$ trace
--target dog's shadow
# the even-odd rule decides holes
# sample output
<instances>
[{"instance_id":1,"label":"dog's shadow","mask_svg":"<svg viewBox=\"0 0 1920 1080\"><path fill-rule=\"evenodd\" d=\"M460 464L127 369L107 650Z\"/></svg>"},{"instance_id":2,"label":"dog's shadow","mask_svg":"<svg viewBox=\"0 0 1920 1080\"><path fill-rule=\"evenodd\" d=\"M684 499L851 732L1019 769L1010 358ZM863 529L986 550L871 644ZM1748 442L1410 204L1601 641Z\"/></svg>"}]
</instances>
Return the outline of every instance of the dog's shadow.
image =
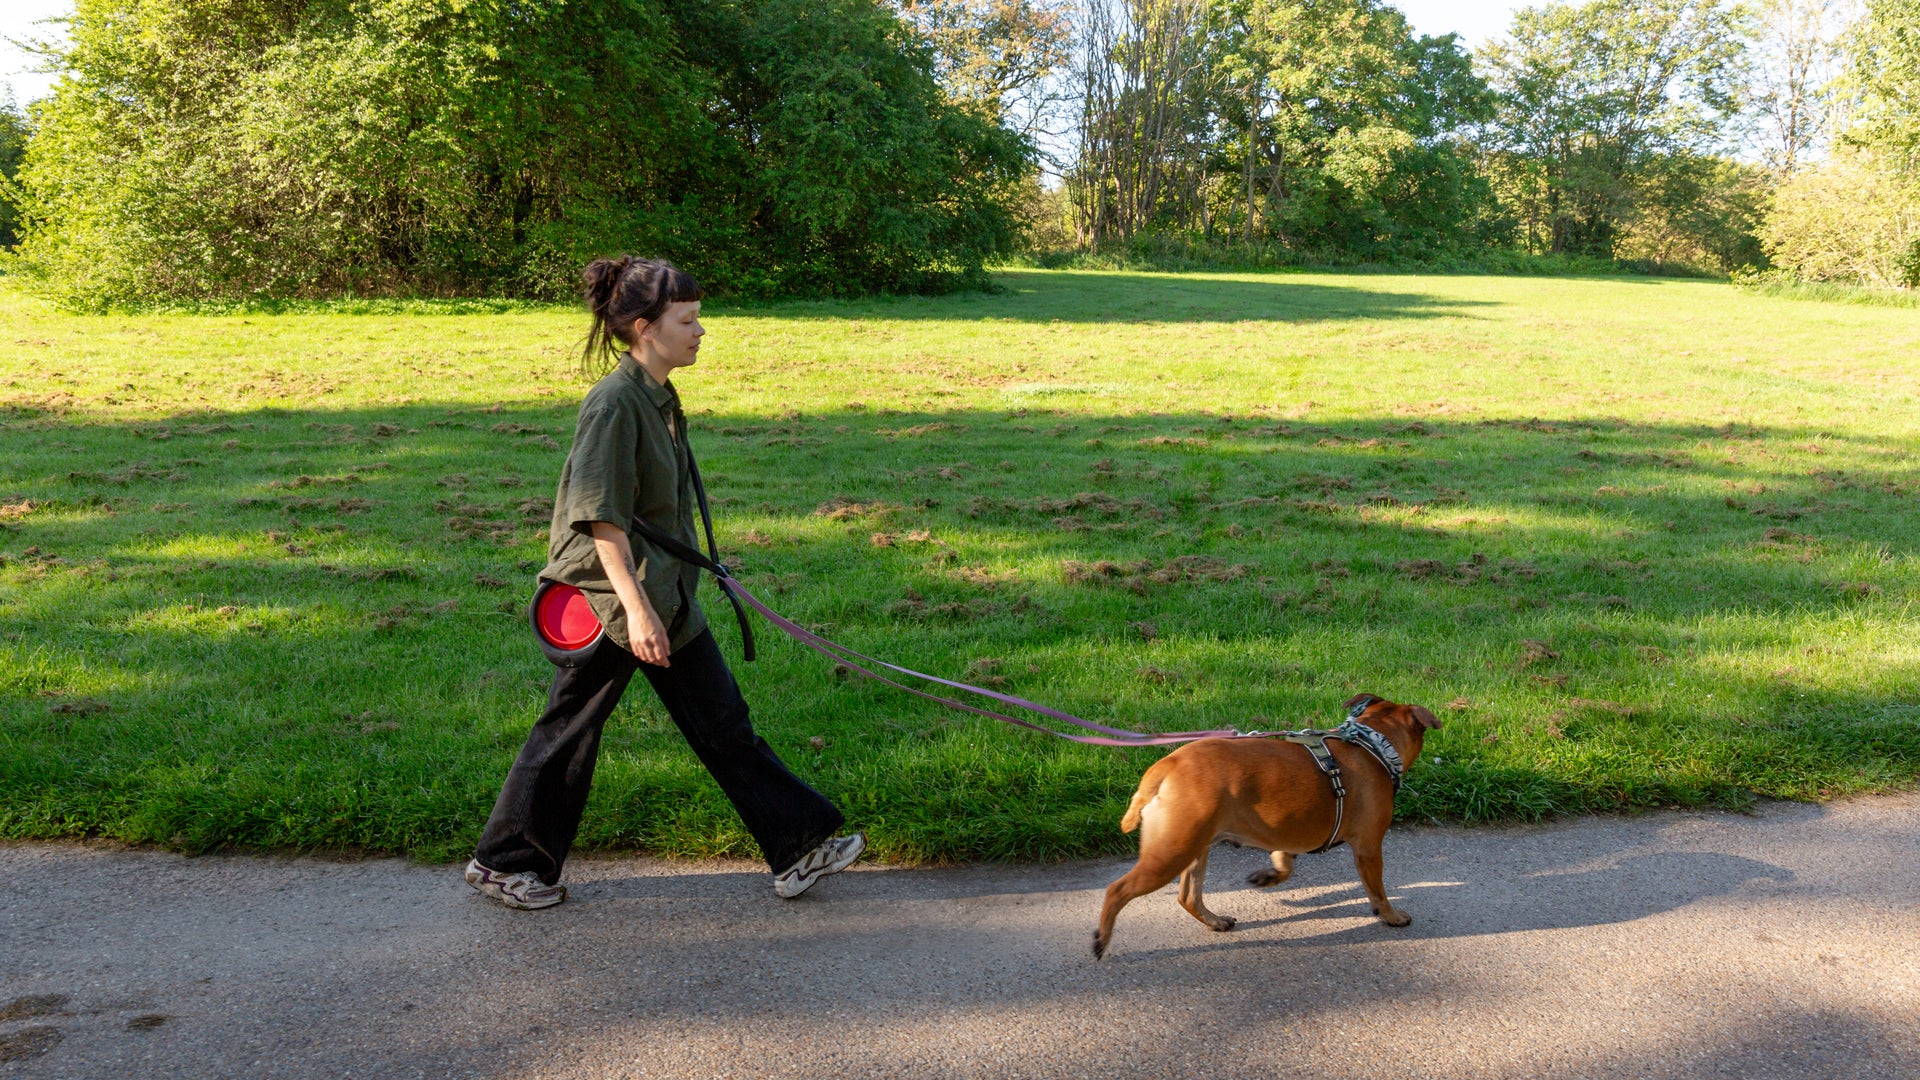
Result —
<instances>
[{"instance_id":1,"label":"dog's shadow","mask_svg":"<svg viewBox=\"0 0 1920 1080\"><path fill-rule=\"evenodd\" d=\"M1755 889L1775 892L1796 886L1792 871L1757 859L1709 851L1645 853L1529 872L1461 860L1419 859L1388 864L1400 869L1398 885L1389 876L1389 895L1414 921L1404 928L1387 927L1372 914L1346 850L1301 859L1291 882L1269 890L1243 885L1247 872L1268 863L1265 854L1221 848L1214 851L1206 896L1213 911L1238 919L1233 932L1212 935L1177 911L1174 917L1194 938L1158 949L1123 949L1113 958L1123 962L1225 949L1279 948L1454 938L1624 923L1670 912L1717 897ZM1089 893L1089 915L1097 908L1097 893L1130 865L1121 859L1059 865L1039 874L1031 867L983 866L937 870L878 869L847 874L798 902L779 902L778 910L865 910L873 902L1022 903L1039 894ZM611 866L581 887L581 898L604 901L737 902L770 899L769 878L763 870L714 865L635 874ZM1171 886L1135 904L1173 904Z\"/></svg>"},{"instance_id":2,"label":"dog's shadow","mask_svg":"<svg viewBox=\"0 0 1920 1080\"><path fill-rule=\"evenodd\" d=\"M1195 948L1234 948L1337 944L1342 942L1448 938L1624 923L1684 908L1701 901L1755 887L1783 887L1795 881L1792 871L1763 861L1715 852L1664 852L1624 857L1603 866L1465 881L1420 880L1387 890L1395 905L1414 917L1410 927L1388 928L1374 916L1350 864L1326 863L1273 891L1227 886L1226 873L1240 860L1223 860L1212 875L1207 904L1220 915L1242 916L1225 939L1179 948L1133 952L1132 956L1187 952ZM1234 941L1236 933L1270 927L1300 928L1280 939L1272 935ZM1318 932L1305 929L1317 923L1339 924ZM1290 909L1280 914L1262 914L1276 907Z\"/></svg>"}]
</instances>

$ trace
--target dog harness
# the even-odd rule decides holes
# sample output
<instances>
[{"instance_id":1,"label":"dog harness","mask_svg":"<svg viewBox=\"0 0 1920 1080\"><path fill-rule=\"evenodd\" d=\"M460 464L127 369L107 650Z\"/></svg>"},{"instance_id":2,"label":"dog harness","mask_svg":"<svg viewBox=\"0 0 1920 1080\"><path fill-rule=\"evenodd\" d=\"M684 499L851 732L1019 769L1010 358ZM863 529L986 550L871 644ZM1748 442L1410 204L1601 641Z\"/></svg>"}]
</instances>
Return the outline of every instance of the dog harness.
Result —
<instances>
[{"instance_id":1,"label":"dog harness","mask_svg":"<svg viewBox=\"0 0 1920 1080\"><path fill-rule=\"evenodd\" d=\"M1404 773L1404 766L1397 751L1383 734L1357 721L1359 716L1379 699L1364 695L1349 711L1345 722L1331 730L1309 729L1271 733L1273 737L1301 745L1307 750L1317 766L1329 779L1335 799L1335 821L1328 840L1307 854L1323 853L1344 843L1338 839L1343 822L1346 790L1339 765L1326 745L1327 739L1339 739L1366 751L1379 762L1386 771L1396 795L1400 789Z\"/></svg>"}]
</instances>

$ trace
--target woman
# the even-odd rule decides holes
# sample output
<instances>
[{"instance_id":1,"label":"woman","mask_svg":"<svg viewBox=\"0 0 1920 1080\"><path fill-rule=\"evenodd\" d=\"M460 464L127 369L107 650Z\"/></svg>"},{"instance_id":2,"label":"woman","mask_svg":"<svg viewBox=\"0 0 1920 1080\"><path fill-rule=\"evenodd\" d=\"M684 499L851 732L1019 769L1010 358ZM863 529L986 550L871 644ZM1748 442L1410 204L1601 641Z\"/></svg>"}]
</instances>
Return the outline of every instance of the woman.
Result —
<instances>
[{"instance_id":1,"label":"woman","mask_svg":"<svg viewBox=\"0 0 1920 1080\"><path fill-rule=\"evenodd\" d=\"M692 277L662 260L596 259L585 271L586 299L593 317L584 357L590 370L613 366L585 396L556 497L544 578L573 585L586 595L606 632L595 652L579 666L558 668L544 709L510 771L464 877L476 890L510 907L533 910L561 903L567 891L557 883L588 797L602 728L636 669L644 674L688 742L739 813L775 873L776 894L789 899L856 860L864 849L864 835L833 836L845 819L827 799L791 773L749 724L748 709L695 600L699 568L678 559L628 527L635 515L696 550L694 495L685 420L670 374L695 362L704 331L698 319L703 291Z\"/></svg>"}]
</instances>

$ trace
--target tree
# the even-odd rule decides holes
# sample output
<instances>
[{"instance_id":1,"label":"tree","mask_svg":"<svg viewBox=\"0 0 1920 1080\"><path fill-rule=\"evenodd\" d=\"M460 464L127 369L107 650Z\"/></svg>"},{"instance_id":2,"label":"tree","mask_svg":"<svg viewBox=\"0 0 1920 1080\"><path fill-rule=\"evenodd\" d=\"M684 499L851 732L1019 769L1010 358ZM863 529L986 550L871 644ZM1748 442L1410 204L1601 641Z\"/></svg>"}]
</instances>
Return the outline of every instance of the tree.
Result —
<instances>
[{"instance_id":1,"label":"tree","mask_svg":"<svg viewBox=\"0 0 1920 1080\"><path fill-rule=\"evenodd\" d=\"M1168 199L1191 206L1198 198L1207 129L1208 72L1202 34L1206 0L1090 0L1083 12L1075 79L1079 107L1077 156L1067 178L1082 242L1095 245L1109 239L1129 240L1146 229Z\"/></svg>"},{"instance_id":2,"label":"tree","mask_svg":"<svg viewBox=\"0 0 1920 1080\"><path fill-rule=\"evenodd\" d=\"M984 259L1013 241L1011 203L1031 165L1021 139L943 96L910 32L877 0L549 0L78 0L60 82L21 170L25 264L70 302L96 304L150 297L428 293L572 294L584 258L629 249L671 256L717 286L743 291L832 293L939 288L979 275Z\"/></svg>"},{"instance_id":3,"label":"tree","mask_svg":"<svg viewBox=\"0 0 1920 1080\"><path fill-rule=\"evenodd\" d=\"M1768 264L1759 232L1774 176L1766 168L1721 157L1676 153L1654 158L1638 177L1633 215L1615 243L1614 257L1668 267L1727 272L1758 269Z\"/></svg>"},{"instance_id":4,"label":"tree","mask_svg":"<svg viewBox=\"0 0 1920 1080\"><path fill-rule=\"evenodd\" d=\"M30 135L30 125L26 117L18 108L10 87L0 94L0 248L10 248L18 243L19 220L16 199L15 181Z\"/></svg>"},{"instance_id":5,"label":"tree","mask_svg":"<svg viewBox=\"0 0 1920 1080\"><path fill-rule=\"evenodd\" d=\"M1245 93L1245 107L1227 118L1229 125L1243 130L1242 177L1248 211L1246 226L1249 237L1263 208L1274 231L1284 236L1299 203L1320 196L1321 167L1330 155L1339 154L1344 178L1365 184L1379 175L1382 162L1412 145L1414 136L1397 112L1397 90L1411 72L1402 48L1407 36L1404 19L1396 10L1368 0L1231 0L1219 8L1229 27L1223 59ZM1256 187L1264 197L1255 203Z\"/></svg>"},{"instance_id":6,"label":"tree","mask_svg":"<svg viewBox=\"0 0 1920 1080\"><path fill-rule=\"evenodd\" d=\"M1424 256L1470 244L1492 196L1460 141L1468 127L1490 115L1490 96L1454 37L1415 38L1401 13L1380 0L1139 0L1123 4L1092 0L1085 11L1077 76L1082 98L1079 154L1068 180L1084 243L1126 242L1148 232L1220 233L1248 244L1274 242L1295 250L1368 257Z\"/></svg>"},{"instance_id":7,"label":"tree","mask_svg":"<svg viewBox=\"0 0 1920 1080\"><path fill-rule=\"evenodd\" d=\"M1590 0L1582 5L1554 4L1518 12L1509 39L1490 45L1483 56L1500 99L1494 130L1496 164L1503 173L1503 186L1525 215L1528 244L1555 252L1611 256L1616 239L1633 215L1640 183L1658 160L1672 154L1710 155L1723 141L1724 125L1739 111L1743 56L1754 29L1750 15L1727 0Z\"/></svg>"},{"instance_id":8,"label":"tree","mask_svg":"<svg viewBox=\"0 0 1920 1080\"><path fill-rule=\"evenodd\" d=\"M1238 157L1247 215L1242 227L1250 239L1263 212L1273 232L1286 236L1325 220L1327 199L1372 202L1371 192L1418 147L1432 148L1451 138L1459 127L1483 118L1488 94L1453 35L1413 39L1403 14L1376 0L1227 0L1216 7L1218 50L1229 88L1222 120L1236 133L1229 155Z\"/></svg>"},{"instance_id":9,"label":"tree","mask_svg":"<svg viewBox=\"0 0 1920 1080\"><path fill-rule=\"evenodd\" d=\"M1885 163L1904 172L1920 173L1920 0L1868 0L1866 13L1853 39L1850 78L1859 96L1854 127L1847 133L1852 144L1870 147L1887 159Z\"/></svg>"},{"instance_id":10,"label":"tree","mask_svg":"<svg viewBox=\"0 0 1920 1080\"><path fill-rule=\"evenodd\" d=\"M1778 262L1802 277L1890 287L1920 288L1920 0L1868 0L1865 14L1850 37L1850 62L1845 81L1853 96L1853 123L1842 135L1843 150L1816 175L1782 189L1767 228L1768 243ZM1824 200L1845 198L1838 215Z\"/></svg>"},{"instance_id":11,"label":"tree","mask_svg":"<svg viewBox=\"0 0 1920 1080\"><path fill-rule=\"evenodd\" d=\"M935 76L955 100L983 105L1014 130L1030 135L1048 119L1063 97L1053 78L1070 60L1073 30L1071 0L900 0L899 9L905 22L916 30L933 55Z\"/></svg>"},{"instance_id":12,"label":"tree","mask_svg":"<svg viewBox=\"0 0 1920 1080\"><path fill-rule=\"evenodd\" d=\"M1848 0L1766 0L1760 9L1761 29L1751 97L1761 124L1760 141L1765 164L1779 177L1790 176L1824 140L1830 121L1834 95L1834 82L1843 53L1840 32L1845 26Z\"/></svg>"}]
</instances>

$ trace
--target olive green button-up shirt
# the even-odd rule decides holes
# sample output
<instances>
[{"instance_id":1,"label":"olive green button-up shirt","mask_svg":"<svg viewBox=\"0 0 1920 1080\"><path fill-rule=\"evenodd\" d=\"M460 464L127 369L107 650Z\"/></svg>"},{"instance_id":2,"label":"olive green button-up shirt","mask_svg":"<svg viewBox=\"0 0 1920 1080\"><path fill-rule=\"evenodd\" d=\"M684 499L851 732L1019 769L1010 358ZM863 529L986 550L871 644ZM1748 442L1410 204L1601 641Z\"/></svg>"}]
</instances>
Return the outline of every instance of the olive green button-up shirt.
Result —
<instances>
[{"instance_id":1,"label":"olive green button-up shirt","mask_svg":"<svg viewBox=\"0 0 1920 1080\"><path fill-rule=\"evenodd\" d=\"M626 613L595 550L590 529L594 521L612 522L626 531L636 562L636 578L667 630L674 651L706 630L707 621L696 597L700 569L661 550L630 528L636 512L655 527L697 549L694 515L696 507L684 415L673 387L656 381L628 355L623 353L616 368L591 388L580 407L575 434L557 489L549 539L549 561L539 576L580 588L610 637L621 646L630 644Z\"/></svg>"}]
</instances>

